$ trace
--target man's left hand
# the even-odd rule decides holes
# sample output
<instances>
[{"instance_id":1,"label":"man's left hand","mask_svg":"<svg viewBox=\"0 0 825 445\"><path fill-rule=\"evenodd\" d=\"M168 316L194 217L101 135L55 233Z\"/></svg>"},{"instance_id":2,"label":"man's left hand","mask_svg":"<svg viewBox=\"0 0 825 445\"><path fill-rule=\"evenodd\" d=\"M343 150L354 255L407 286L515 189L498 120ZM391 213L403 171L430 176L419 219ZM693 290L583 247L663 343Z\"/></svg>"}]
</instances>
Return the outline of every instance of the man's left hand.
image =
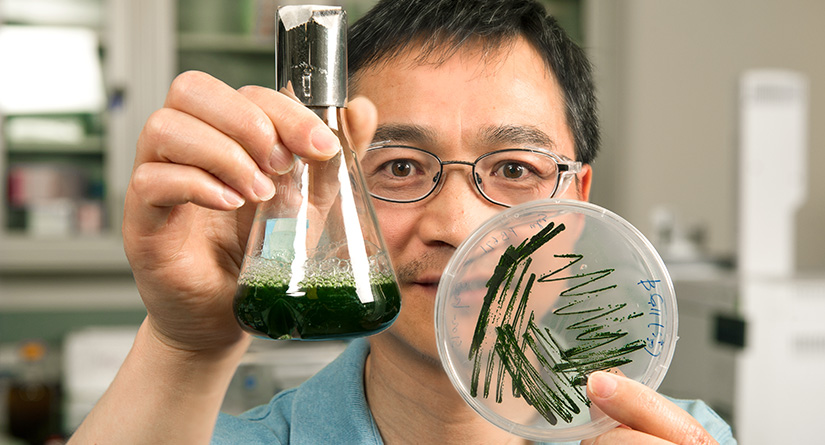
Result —
<instances>
[{"instance_id":1,"label":"man's left hand","mask_svg":"<svg viewBox=\"0 0 825 445\"><path fill-rule=\"evenodd\" d=\"M604 413L622 424L598 437L582 441L583 445L623 443L644 444L662 444L669 443L690 445L697 444L717 444L712 436L688 413L652 389L638 382L616 374L600 371L590 375L588 379L587 394L591 401Z\"/></svg>"}]
</instances>

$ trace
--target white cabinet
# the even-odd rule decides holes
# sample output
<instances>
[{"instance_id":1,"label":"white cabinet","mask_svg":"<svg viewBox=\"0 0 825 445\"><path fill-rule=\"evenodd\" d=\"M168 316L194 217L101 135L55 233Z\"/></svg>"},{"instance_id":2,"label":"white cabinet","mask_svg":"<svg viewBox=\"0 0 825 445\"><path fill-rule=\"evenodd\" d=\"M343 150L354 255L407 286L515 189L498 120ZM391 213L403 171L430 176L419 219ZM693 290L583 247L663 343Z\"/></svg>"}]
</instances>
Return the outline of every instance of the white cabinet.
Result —
<instances>
[{"instance_id":1,"label":"white cabinet","mask_svg":"<svg viewBox=\"0 0 825 445\"><path fill-rule=\"evenodd\" d=\"M73 50L65 38L51 37L50 44L38 54L36 45L22 61L5 57L0 62L5 72L16 71L19 77L1 76L6 91L16 91L28 107L11 104L0 108L0 252L0 274L23 272L128 271L120 235L123 202L131 170L137 136L149 114L160 106L175 70L175 3L171 0L0 0L0 31L56 32L68 36L86 31L95 37L94 62L75 56L61 60L61 55ZM79 83L62 85L58 88L68 95L84 88L82 71L100 75L98 87L102 96L98 107L82 105L60 107L61 94L46 94L51 86L58 85L74 71ZM32 86L25 86L27 78L32 80ZM16 40L11 48L21 48Z\"/></svg>"}]
</instances>

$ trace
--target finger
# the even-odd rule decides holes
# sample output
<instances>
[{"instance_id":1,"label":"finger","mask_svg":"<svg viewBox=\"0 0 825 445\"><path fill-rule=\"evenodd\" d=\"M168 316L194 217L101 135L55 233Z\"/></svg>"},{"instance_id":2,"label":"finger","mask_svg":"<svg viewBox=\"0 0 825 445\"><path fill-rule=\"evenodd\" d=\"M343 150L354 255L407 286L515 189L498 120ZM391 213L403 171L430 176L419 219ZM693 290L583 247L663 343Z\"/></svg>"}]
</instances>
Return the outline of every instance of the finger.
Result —
<instances>
[{"instance_id":1,"label":"finger","mask_svg":"<svg viewBox=\"0 0 825 445\"><path fill-rule=\"evenodd\" d=\"M167 162L196 167L211 174L249 199L256 201L264 201L270 199L275 191L272 181L263 174L249 154L237 141L197 118L177 110L164 107L150 116L139 138L136 165L153 162Z\"/></svg>"},{"instance_id":2,"label":"finger","mask_svg":"<svg viewBox=\"0 0 825 445\"><path fill-rule=\"evenodd\" d=\"M252 86L240 88L239 92L262 110L267 116L274 128L276 137L271 154L279 164L286 160L292 161L292 153L303 158L322 160L328 159L340 150L340 144L338 139L324 122L310 109L286 95L267 88ZM282 164L279 171L283 171Z\"/></svg>"},{"instance_id":3,"label":"finger","mask_svg":"<svg viewBox=\"0 0 825 445\"><path fill-rule=\"evenodd\" d=\"M212 175L198 168L190 166L158 162L141 164L134 171L129 185L130 191L127 195L126 207L132 216L129 220L135 227L140 227L141 231L150 233L164 226L172 209L177 206L189 203L215 210L234 210L245 204L242 196Z\"/></svg>"},{"instance_id":4,"label":"finger","mask_svg":"<svg viewBox=\"0 0 825 445\"><path fill-rule=\"evenodd\" d=\"M359 96L349 101L347 112L347 123L350 136L357 152L361 152L371 142L377 126L377 111L373 103L365 97Z\"/></svg>"},{"instance_id":5,"label":"finger","mask_svg":"<svg viewBox=\"0 0 825 445\"><path fill-rule=\"evenodd\" d=\"M595 372L588 377L587 394L591 401L605 414L630 428L679 444L712 444L717 443L692 416L647 386L630 379L606 372Z\"/></svg>"},{"instance_id":6,"label":"finger","mask_svg":"<svg viewBox=\"0 0 825 445\"><path fill-rule=\"evenodd\" d=\"M167 95L165 107L175 109L199 119L238 142L252 157L264 172L275 173L276 169L271 166L274 148L278 143L278 137L272 122L264 111L236 90L219 80L202 72L188 71L175 78Z\"/></svg>"}]
</instances>

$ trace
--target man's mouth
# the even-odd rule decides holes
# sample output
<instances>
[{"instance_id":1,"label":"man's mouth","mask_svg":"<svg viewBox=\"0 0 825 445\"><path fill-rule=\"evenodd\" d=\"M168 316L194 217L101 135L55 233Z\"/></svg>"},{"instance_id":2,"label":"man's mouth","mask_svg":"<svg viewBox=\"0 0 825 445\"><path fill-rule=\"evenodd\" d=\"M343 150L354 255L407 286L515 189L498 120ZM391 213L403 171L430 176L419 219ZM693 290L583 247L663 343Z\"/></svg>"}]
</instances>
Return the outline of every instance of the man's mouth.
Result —
<instances>
[{"instance_id":1,"label":"man's mouth","mask_svg":"<svg viewBox=\"0 0 825 445\"><path fill-rule=\"evenodd\" d=\"M440 281L440 276L435 277L434 275L429 277L423 277L417 278L410 283L413 285L426 288L437 289L438 285Z\"/></svg>"}]
</instances>

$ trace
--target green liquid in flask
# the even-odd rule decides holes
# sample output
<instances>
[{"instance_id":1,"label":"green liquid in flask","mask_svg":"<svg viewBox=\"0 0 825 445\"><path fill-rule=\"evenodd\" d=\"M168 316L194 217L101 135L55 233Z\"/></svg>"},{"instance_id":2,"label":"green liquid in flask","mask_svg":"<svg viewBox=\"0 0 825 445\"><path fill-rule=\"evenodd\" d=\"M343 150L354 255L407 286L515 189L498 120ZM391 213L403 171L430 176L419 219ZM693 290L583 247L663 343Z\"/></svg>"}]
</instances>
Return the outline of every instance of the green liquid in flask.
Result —
<instances>
[{"instance_id":1,"label":"green liquid in flask","mask_svg":"<svg viewBox=\"0 0 825 445\"><path fill-rule=\"evenodd\" d=\"M371 288L374 300L367 302L361 301L351 280L325 280L317 284L301 284L295 292L287 292L288 288L283 280L262 279L240 280L234 301L234 313L242 327L256 335L277 339L313 340L354 338L375 334L390 326L399 313L401 302L398 286L392 276L381 276L371 279Z\"/></svg>"}]
</instances>

